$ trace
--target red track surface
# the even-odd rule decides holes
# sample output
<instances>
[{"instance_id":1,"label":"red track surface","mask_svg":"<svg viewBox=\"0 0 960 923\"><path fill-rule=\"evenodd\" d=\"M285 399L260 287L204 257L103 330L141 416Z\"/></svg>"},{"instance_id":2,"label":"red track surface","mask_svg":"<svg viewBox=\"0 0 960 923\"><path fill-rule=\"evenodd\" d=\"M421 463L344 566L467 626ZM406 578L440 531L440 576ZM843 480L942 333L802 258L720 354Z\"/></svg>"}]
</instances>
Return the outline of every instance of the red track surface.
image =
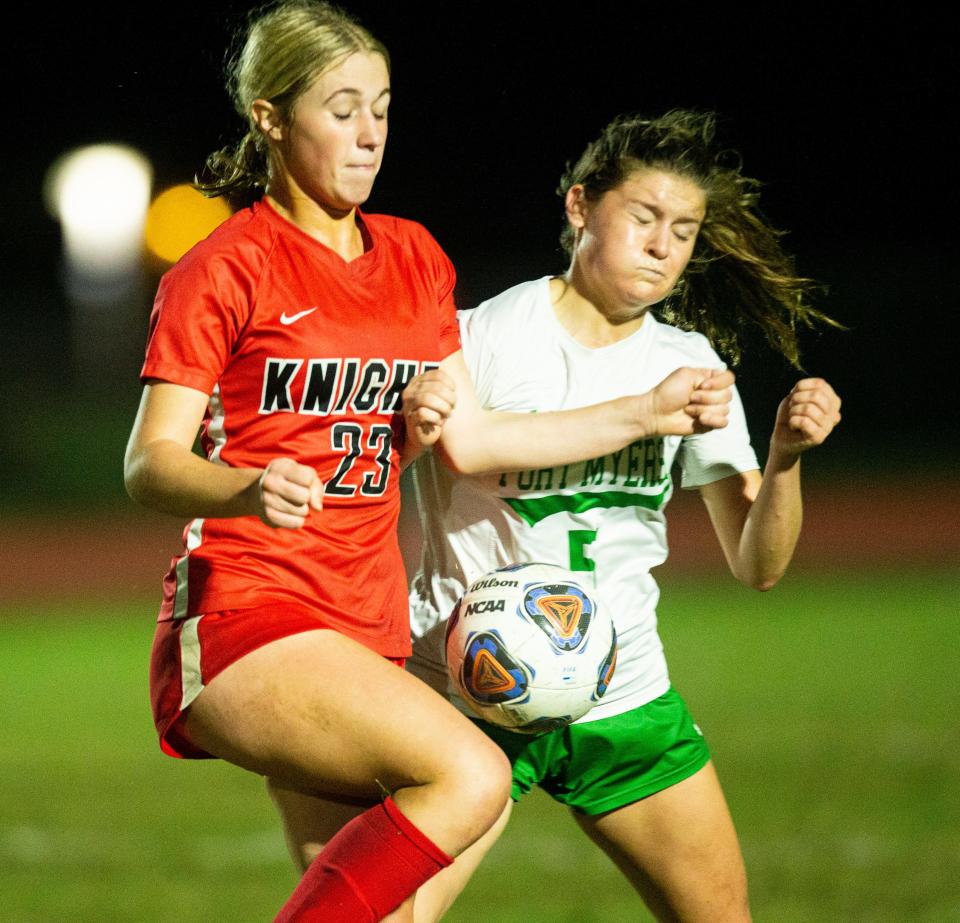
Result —
<instances>
[{"instance_id":1,"label":"red track surface","mask_svg":"<svg viewBox=\"0 0 960 923\"><path fill-rule=\"evenodd\" d=\"M129 515L121 517L57 520L52 518L6 519L0 524L0 602L10 603L59 598L123 598L159 596L161 576L178 549L183 523L157 514L139 512L132 505ZM861 482L847 490L808 490L805 499L805 525L793 567L806 570L812 568L911 567L960 566L960 486L923 486L909 490ZM679 491L669 506L670 572L713 571L724 566L702 505L696 496Z\"/></svg>"}]
</instances>

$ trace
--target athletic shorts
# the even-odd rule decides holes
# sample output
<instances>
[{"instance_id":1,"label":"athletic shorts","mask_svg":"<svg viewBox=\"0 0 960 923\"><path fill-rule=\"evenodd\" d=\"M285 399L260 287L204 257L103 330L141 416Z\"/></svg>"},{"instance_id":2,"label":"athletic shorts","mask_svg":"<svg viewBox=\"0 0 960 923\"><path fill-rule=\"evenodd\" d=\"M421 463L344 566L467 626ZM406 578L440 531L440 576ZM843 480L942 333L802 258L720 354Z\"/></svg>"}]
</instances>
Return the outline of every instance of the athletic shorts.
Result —
<instances>
[{"instance_id":1,"label":"athletic shorts","mask_svg":"<svg viewBox=\"0 0 960 923\"><path fill-rule=\"evenodd\" d=\"M158 622L151 657L150 680L151 703L162 750L169 755L181 758L213 758L210 754L190 743L177 729L178 719L207 684L228 666L259 647L284 637L307 631L329 628L311 609L275 603L257 607L208 613L184 619ZM403 667L405 658L387 658Z\"/></svg>"},{"instance_id":2,"label":"athletic shorts","mask_svg":"<svg viewBox=\"0 0 960 923\"><path fill-rule=\"evenodd\" d=\"M533 737L508 731L481 721L475 721L506 753L513 766L512 798L516 801L536 784L556 800L583 814L594 815L620 808L667 788L695 774L710 760L710 754L704 738L679 694L671 688L662 696L633 710L610 717L571 725Z\"/></svg>"}]
</instances>

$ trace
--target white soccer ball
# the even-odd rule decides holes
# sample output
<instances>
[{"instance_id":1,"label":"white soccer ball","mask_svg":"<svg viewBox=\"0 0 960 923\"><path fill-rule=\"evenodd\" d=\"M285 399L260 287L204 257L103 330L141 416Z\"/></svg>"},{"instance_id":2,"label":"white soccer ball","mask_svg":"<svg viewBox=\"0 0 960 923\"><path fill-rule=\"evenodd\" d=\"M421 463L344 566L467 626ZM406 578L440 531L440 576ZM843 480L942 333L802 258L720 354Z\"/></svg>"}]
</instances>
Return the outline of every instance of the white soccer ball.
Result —
<instances>
[{"instance_id":1,"label":"white soccer ball","mask_svg":"<svg viewBox=\"0 0 960 923\"><path fill-rule=\"evenodd\" d=\"M524 733L538 733L566 725L587 713L605 695L615 668L617 645L613 619L593 590L587 591L573 574L561 567L540 563L526 563L500 568L473 582L456 605L448 623L446 638L447 669L464 702L481 718L502 727Z\"/></svg>"}]
</instances>

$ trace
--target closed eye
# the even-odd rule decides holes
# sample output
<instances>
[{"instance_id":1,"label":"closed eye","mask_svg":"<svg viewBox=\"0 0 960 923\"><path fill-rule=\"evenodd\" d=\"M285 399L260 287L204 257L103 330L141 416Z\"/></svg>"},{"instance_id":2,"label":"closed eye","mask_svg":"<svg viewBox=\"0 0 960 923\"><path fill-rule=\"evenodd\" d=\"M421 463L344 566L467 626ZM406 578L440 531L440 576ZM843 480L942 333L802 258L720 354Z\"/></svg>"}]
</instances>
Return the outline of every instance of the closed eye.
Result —
<instances>
[{"instance_id":1,"label":"closed eye","mask_svg":"<svg viewBox=\"0 0 960 923\"><path fill-rule=\"evenodd\" d=\"M684 222L683 224L674 227L673 232L676 239L682 242L688 242L696 237L700 225Z\"/></svg>"},{"instance_id":2,"label":"closed eye","mask_svg":"<svg viewBox=\"0 0 960 923\"><path fill-rule=\"evenodd\" d=\"M358 110L353 109L348 112L340 112L334 111L333 114L334 118L339 121L347 121L356 115ZM371 110L372 116L378 121L382 121L386 119L387 115L387 110L385 109L380 112Z\"/></svg>"}]
</instances>

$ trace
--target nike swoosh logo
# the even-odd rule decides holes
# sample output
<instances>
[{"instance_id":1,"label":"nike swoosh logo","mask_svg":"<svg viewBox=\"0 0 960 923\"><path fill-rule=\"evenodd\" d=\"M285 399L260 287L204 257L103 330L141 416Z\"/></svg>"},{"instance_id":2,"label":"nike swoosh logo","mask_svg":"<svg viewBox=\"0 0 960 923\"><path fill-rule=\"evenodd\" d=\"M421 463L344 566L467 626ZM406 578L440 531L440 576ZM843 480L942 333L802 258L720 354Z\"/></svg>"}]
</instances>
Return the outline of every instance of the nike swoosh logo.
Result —
<instances>
[{"instance_id":1,"label":"nike swoosh logo","mask_svg":"<svg viewBox=\"0 0 960 923\"><path fill-rule=\"evenodd\" d=\"M313 307L288 316L285 311L281 314L280 319L281 324L286 325L292 324L317 310L317 307Z\"/></svg>"}]
</instances>

